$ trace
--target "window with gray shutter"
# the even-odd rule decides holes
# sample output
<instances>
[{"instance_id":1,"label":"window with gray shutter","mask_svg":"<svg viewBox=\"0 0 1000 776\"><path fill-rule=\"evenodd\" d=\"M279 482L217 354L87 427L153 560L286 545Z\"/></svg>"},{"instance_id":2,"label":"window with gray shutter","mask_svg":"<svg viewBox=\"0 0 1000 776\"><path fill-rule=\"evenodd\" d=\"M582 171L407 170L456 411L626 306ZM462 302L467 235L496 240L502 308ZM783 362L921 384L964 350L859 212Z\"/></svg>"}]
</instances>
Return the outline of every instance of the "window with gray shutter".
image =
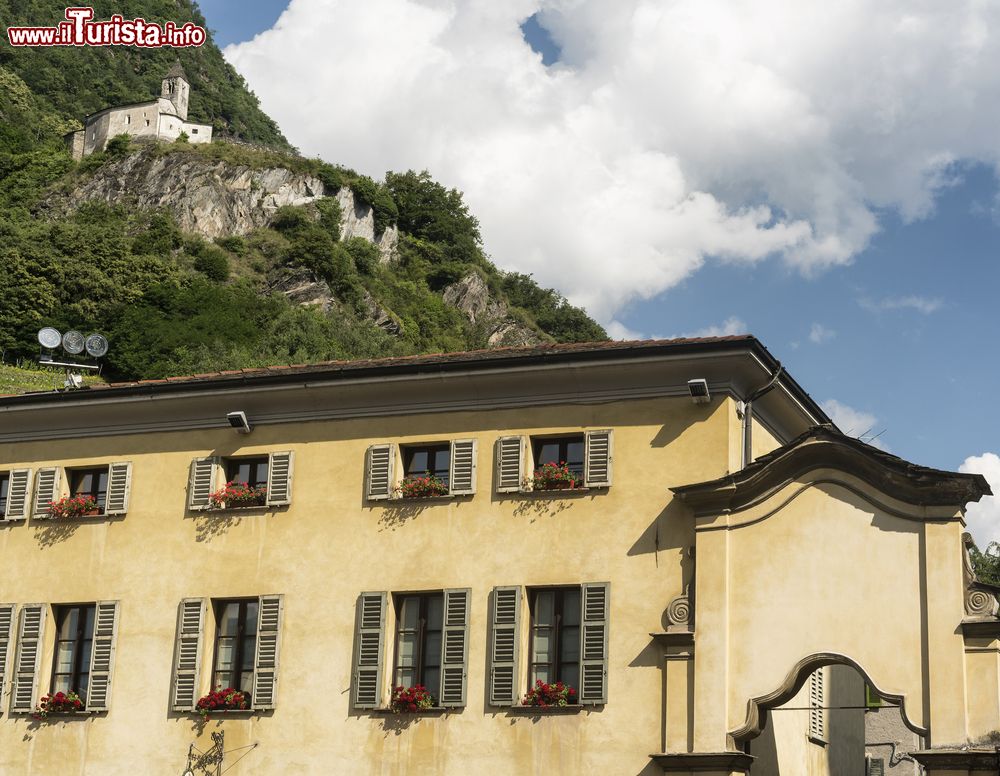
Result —
<instances>
[{"instance_id":1,"label":"window with gray shutter","mask_svg":"<svg viewBox=\"0 0 1000 776\"><path fill-rule=\"evenodd\" d=\"M89 676L89 685L86 698L86 710L91 711L106 711L110 704L111 687L117 636L119 605L119 601L98 601L95 606L95 616Z\"/></svg>"},{"instance_id":2,"label":"window with gray shutter","mask_svg":"<svg viewBox=\"0 0 1000 776\"><path fill-rule=\"evenodd\" d=\"M444 628L442 645L440 705L446 707L465 707L466 700L470 599L472 592L468 589L445 589L444 594Z\"/></svg>"},{"instance_id":3,"label":"window with gray shutter","mask_svg":"<svg viewBox=\"0 0 1000 776\"><path fill-rule=\"evenodd\" d=\"M523 436L513 436L499 438L496 443L496 492L501 493L518 492L522 489L524 441Z\"/></svg>"},{"instance_id":4,"label":"window with gray shutter","mask_svg":"<svg viewBox=\"0 0 1000 776\"><path fill-rule=\"evenodd\" d=\"M215 474L218 463L216 457L204 457L194 459L191 464L188 491L188 509L193 511L210 509L211 505L210 497L214 489Z\"/></svg>"},{"instance_id":5,"label":"window with gray shutter","mask_svg":"<svg viewBox=\"0 0 1000 776\"><path fill-rule=\"evenodd\" d=\"M885 769L884 758L876 757L870 757L867 762L867 776L885 776Z\"/></svg>"},{"instance_id":6,"label":"window with gray shutter","mask_svg":"<svg viewBox=\"0 0 1000 776\"><path fill-rule=\"evenodd\" d=\"M198 699L204 619L206 608L206 598L190 598L182 600L179 606L174 658L171 705L174 711L183 712L192 711Z\"/></svg>"},{"instance_id":7,"label":"window with gray shutter","mask_svg":"<svg viewBox=\"0 0 1000 776\"><path fill-rule=\"evenodd\" d=\"M270 453L269 460L266 502L267 506L283 506L291 503L291 492L294 457L293 451Z\"/></svg>"},{"instance_id":8,"label":"window with gray shutter","mask_svg":"<svg viewBox=\"0 0 1000 776\"><path fill-rule=\"evenodd\" d=\"M116 462L109 465L106 507L105 515L123 515L127 512L130 494L132 466L131 462Z\"/></svg>"},{"instance_id":9,"label":"window with gray shutter","mask_svg":"<svg viewBox=\"0 0 1000 776\"><path fill-rule=\"evenodd\" d=\"M10 472L9 476L6 507L3 515L0 515L0 519L8 521L17 521L26 519L28 515L32 469L17 469Z\"/></svg>"},{"instance_id":10,"label":"window with gray shutter","mask_svg":"<svg viewBox=\"0 0 1000 776\"><path fill-rule=\"evenodd\" d=\"M49 519L51 503L60 497L61 477L61 469L54 467L48 467L37 470L32 517L36 519Z\"/></svg>"},{"instance_id":11,"label":"window with gray shutter","mask_svg":"<svg viewBox=\"0 0 1000 776\"><path fill-rule=\"evenodd\" d=\"M265 595L258 598L258 615L256 649L254 668L254 683L251 701L254 710L275 709L276 688L278 669L281 624L283 611L283 597L279 595Z\"/></svg>"},{"instance_id":12,"label":"window with gray shutter","mask_svg":"<svg viewBox=\"0 0 1000 776\"><path fill-rule=\"evenodd\" d=\"M395 457L395 445L389 444L370 445L366 453L366 486L365 491L367 499L371 501L389 499L392 494Z\"/></svg>"},{"instance_id":13,"label":"window with gray shutter","mask_svg":"<svg viewBox=\"0 0 1000 776\"><path fill-rule=\"evenodd\" d=\"M0 604L0 714L3 710L2 704L8 671L9 656L13 633L15 604Z\"/></svg>"},{"instance_id":14,"label":"window with gray shutter","mask_svg":"<svg viewBox=\"0 0 1000 776\"><path fill-rule=\"evenodd\" d=\"M494 587L491 596L491 625L488 648L489 704L493 706L514 706L519 700L518 686L521 600L522 594L520 585L510 587Z\"/></svg>"},{"instance_id":15,"label":"window with gray shutter","mask_svg":"<svg viewBox=\"0 0 1000 776\"><path fill-rule=\"evenodd\" d=\"M589 488L608 487L612 484L612 431L608 429L585 432L585 457L584 486Z\"/></svg>"},{"instance_id":16,"label":"window with gray shutter","mask_svg":"<svg viewBox=\"0 0 1000 776\"><path fill-rule=\"evenodd\" d=\"M12 673L13 684L10 709L12 713L32 713L37 702L37 678L41 657L42 638L44 634L45 615L47 606L43 604L29 604L21 607L19 614L15 658Z\"/></svg>"},{"instance_id":17,"label":"window with gray shutter","mask_svg":"<svg viewBox=\"0 0 1000 776\"><path fill-rule=\"evenodd\" d=\"M579 699L580 704L602 704L607 703L608 631L609 597L609 583L584 583L582 587L582 620L581 635L581 677Z\"/></svg>"},{"instance_id":18,"label":"window with gray shutter","mask_svg":"<svg viewBox=\"0 0 1000 776\"><path fill-rule=\"evenodd\" d=\"M382 693L382 671L384 648L384 632L387 592L367 592L360 595L357 602L354 658L353 707L360 709L371 709L378 708Z\"/></svg>"},{"instance_id":19,"label":"window with gray shutter","mask_svg":"<svg viewBox=\"0 0 1000 776\"><path fill-rule=\"evenodd\" d=\"M810 675L809 704L810 708L809 715L809 737L819 742L827 742L826 730L824 669L818 669Z\"/></svg>"},{"instance_id":20,"label":"window with gray shutter","mask_svg":"<svg viewBox=\"0 0 1000 776\"><path fill-rule=\"evenodd\" d=\"M477 465L477 444L475 439L452 440L450 454L449 495L470 495L475 494Z\"/></svg>"}]
</instances>

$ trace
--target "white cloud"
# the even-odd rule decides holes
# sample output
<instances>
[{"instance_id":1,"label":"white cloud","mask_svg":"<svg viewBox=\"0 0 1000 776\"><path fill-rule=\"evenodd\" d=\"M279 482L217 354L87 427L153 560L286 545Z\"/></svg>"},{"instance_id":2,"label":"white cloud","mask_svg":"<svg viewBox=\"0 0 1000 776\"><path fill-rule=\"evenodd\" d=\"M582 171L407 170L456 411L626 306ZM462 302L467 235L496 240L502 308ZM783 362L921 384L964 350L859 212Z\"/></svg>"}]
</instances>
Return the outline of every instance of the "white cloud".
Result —
<instances>
[{"instance_id":1,"label":"white cloud","mask_svg":"<svg viewBox=\"0 0 1000 776\"><path fill-rule=\"evenodd\" d=\"M932 209L936 192L952 183L957 160L997 163L1000 158L1000 34L1000 4L971 0L916 4L902 0L861 0L833 4L816 0L675 0L669 4L651 0L293 0L273 29L225 52L302 152L346 164L377 176L387 169L429 169L442 183L462 189L481 224L487 250L501 266L532 273L543 285L556 287L606 323L631 299L652 297L695 272L708 258L753 263L774 255L810 274L853 259L877 230L876 208L894 208L906 219L924 218ZM518 24L535 12L563 50L563 62L547 69L523 40Z\"/></svg>"},{"instance_id":2,"label":"white cloud","mask_svg":"<svg viewBox=\"0 0 1000 776\"><path fill-rule=\"evenodd\" d=\"M732 316L725 320L722 324L711 325L679 336L686 338L713 337L730 336L747 333L748 329L747 324L738 317Z\"/></svg>"},{"instance_id":3,"label":"white cloud","mask_svg":"<svg viewBox=\"0 0 1000 776\"><path fill-rule=\"evenodd\" d=\"M914 295L898 297L886 297L880 300L874 300L864 297L857 301L865 309L875 313L903 309L912 309L926 315L934 312L941 308L943 301L937 298L930 298Z\"/></svg>"},{"instance_id":4,"label":"white cloud","mask_svg":"<svg viewBox=\"0 0 1000 776\"><path fill-rule=\"evenodd\" d=\"M978 503L969 504L965 518L970 532L981 549L985 549L990 541L1000 541L1000 501L996 495L982 498ZM994 493L1000 493L1000 457L995 453L987 452L979 456L969 456L959 467L960 472L983 474Z\"/></svg>"},{"instance_id":5,"label":"white cloud","mask_svg":"<svg viewBox=\"0 0 1000 776\"><path fill-rule=\"evenodd\" d=\"M874 437L883 430L877 427L878 419L874 414L856 409L834 399L829 399L821 403L822 408L830 417L838 428L846 435L859 438L877 448L888 451L888 447L884 442L881 436Z\"/></svg>"},{"instance_id":6,"label":"white cloud","mask_svg":"<svg viewBox=\"0 0 1000 776\"><path fill-rule=\"evenodd\" d=\"M809 337L810 341L816 344L821 344L833 339L836 335L836 331L828 328L819 323L813 323L810 330Z\"/></svg>"},{"instance_id":7,"label":"white cloud","mask_svg":"<svg viewBox=\"0 0 1000 776\"><path fill-rule=\"evenodd\" d=\"M617 320L612 320L605 327L610 338L614 340L639 340L645 338L641 332L631 329Z\"/></svg>"}]
</instances>

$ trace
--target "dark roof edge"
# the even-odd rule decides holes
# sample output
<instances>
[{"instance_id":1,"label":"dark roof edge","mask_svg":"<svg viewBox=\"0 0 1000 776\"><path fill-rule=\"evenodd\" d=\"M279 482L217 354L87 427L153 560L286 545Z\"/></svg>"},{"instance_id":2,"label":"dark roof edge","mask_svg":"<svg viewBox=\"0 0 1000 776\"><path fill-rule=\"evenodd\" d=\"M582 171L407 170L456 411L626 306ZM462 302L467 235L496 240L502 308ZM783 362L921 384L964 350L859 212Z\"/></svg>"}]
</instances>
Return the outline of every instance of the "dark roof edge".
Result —
<instances>
[{"instance_id":1,"label":"dark roof edge","mask_svg":"<svg viewBox=\"0 0 1000 776\"><path fill-rule=\"evenodd\" d=\"M748 349L773 373L779 363L754 336L745 335L713 338L582 343L498 349L361 361L343 361L291 367L284 366L119 384L106 387L0 396L0 407L135 396L155 395L246 386L266 386L298 383L304 381L351 379L413 374L445 373L548 364L570 364L631 358L641 358L692 353L719 353ZM789 392L821 423L830 421L822 409L786 372L780 379Z\"/></svg>"}]
</instances>

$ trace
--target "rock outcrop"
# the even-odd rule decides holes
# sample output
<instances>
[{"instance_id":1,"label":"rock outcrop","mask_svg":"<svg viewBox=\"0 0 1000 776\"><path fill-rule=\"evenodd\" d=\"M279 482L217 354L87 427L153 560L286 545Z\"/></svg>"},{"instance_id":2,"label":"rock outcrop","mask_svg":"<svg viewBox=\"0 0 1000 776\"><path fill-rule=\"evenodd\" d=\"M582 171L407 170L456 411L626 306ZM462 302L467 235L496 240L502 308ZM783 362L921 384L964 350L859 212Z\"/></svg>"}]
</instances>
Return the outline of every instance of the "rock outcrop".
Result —
<instances>
[{"instance_id":1,"label":"rock outcrop","mask_svg":"<svg viewBox=\"0 0 1000 776\"><path fill-rule=\"evenodd\" d=\"M489 346L514 346L538 344L543 341L538 333L519 321L510 314L507 304L493 297L483 277L478 272L471 272L460 280L446 287L443 291L444 302L460 310L473 324L483 328Z\"/></svg>"},{"instance_id":2,"label":"rock outcrop","mask_svg":"<svg viewBox=\"0 0 1000 776\"><path fill-rule=\"evenodd\" d=\"M107 163L58 203L49 203L71 212L84 201L97 200L138 208L165 208L171 211L181 229L210 239L232 235L244 235L269 224L278 208L287 205L308 205L329 193L337 199L342 211L341 236L344 240L357 236L367 239L379 248L381 261L388 262L393 258L398 241L398 230L392 225L376 236L373 209L346 186L334 192L326 192L322 181L314 176L280 167L257 169L213 159L194 151L159 154L151 147Z\"/></svg>"}]
</instances>

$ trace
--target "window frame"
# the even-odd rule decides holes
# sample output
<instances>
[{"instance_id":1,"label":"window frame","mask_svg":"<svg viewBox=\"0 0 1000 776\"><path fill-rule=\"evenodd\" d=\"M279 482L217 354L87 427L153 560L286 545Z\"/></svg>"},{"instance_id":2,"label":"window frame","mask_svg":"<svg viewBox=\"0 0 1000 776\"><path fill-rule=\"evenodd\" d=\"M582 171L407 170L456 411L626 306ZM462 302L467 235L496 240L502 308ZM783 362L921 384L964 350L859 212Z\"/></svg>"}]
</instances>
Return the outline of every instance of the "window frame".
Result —
<instances>
[{"instance_id":1,"label":"window frame","mask_svg":"<svg viewBox=\"0 0 1000 776\"><path fill-rule=\"evenodd\" d=\"M10 496L10 488L12 475L12 471L0 471L0 520L3 520L6 514L7 506Z\"/></svg>"},{"instance_id":2,"label":"window frame","mask_svg":"<svg viewBox=\"0 0 1000 776\"><path fill-rule=\"evenodd\" d=\"M551 675L546 683L553 684L560 681L576 690L576 694L568 701L572 705L577 704L582 680L582 657L578 646L576 663L577 679L575 683L568 683L563 676L562 667L575 661L564 661L561 656L564 639L564 627L573 627L577 628L577 644L581 639L583 623L583 589L581 585L553 586L530 587L526 589L528 602L528 621L527 682L526 693L533 688L537 677L536 666L540 665L551 666ZM550 653L555 659L543 664L535 659L536 631L543 627L551 628L553 635ZM553 608L553 624L542 626L536 625L537 597L539 593L554 593ZM565 594L570 591L575 592L579 599L576 626L566 626L560 622L565 612Z\"/></svg>"},{"instance_id":3,"label":"window frame","mask_svg":"<svg viewBox=\"0 0 1000 776\"><path fill-rule=\"evenodd\" d=\"M86 710L89 692L92 656L96 625L97 607L96 603L79 603L75 604L52 604L55 635L52 664L49 683L50 693L56 693L57 678L68 675L70 679L68 691L76 692L80 697ZM59 647L64 642L72 642L72 666L69 672L58 672ZM84 627L78 626L76 635L71 639L60 638L60 633L66 620L75 609L78 613L78 623L82 620ZM85 666L83 664L84 642L89 642L90 647ZM87 610L90 611L90 631L89 638L85 635Z\"/></svg>"},{"instance_id":4,"label":"window frame","mask_svg":"<svg viewBox=\"0 0 1000 776\"><path fill-rule=\"evenodd\" d=\"M251 705L253 701L254 685L256 670L256 653L259 634L257 629L260 611L260 597L212 599L212 610L215 621L212 650L212 660L209 681L209 690L232 688L245 693ZM218 667L220 642L224 638L235 638L235 644L232 662L233 668L228 670L229 678L224 683L217 683L216 678L219 673L224 673ZM253 604L257 607L253 617L254 630L249 671L242 668L246 653L246 630L248 619L248 604ZM226 607L234 604L238 605L237 630L235 637L230 635L223 636L221 632ZM248 674L249 689L243 689L243 674ZM234 676L237 681L233 683Z\"/></svg>"},{"instance_id":5,"label":"window frame","mask_svg":"<svg viewBox=\"0 0 1000 776\"><path fill-rule=\"evenodd\" d=\"M402 464L402 480L427 475L436 477L443 482L450 491L451 487L450 476L452 449L451 441L444 442L424 442L412 444L403 444L399 446L399 452ZM429 462L433 453L436 468L428 468L418 471L410 471L413 457L421 453L427 453ZM442 452L446 453L446 459L442 475L441 469L436 467L437 455Z\"/></svg>"},{"instance_id":6,"label":"window frame","mask_svg":"<svg viewBox=\"0 0 1000 776\"><path fill-rule=\"evenodd\" d=\"M433 697L436 705L440 705L441 685L443 666L443 650L445 631L445 595L443 590L400 593L393 593L394 617L394 646L392 672L392 686L406 686L398 678L401 671L414 669L415 679L409 686L423 685ZM402 613L405 599L419 599L415 667L400 665L400 651L401 638L404 634ZM436 631L439 635L442 649L438 652L436 665L431 666L426 663L428 633L433 632L427 628L427 614L431 598L439 598L441 607L441 625ZM435 686L431 687L426 684L425 673L426 668L436 668L438 672L438 679Z\"/></svg>"},{"instance_id":7,"label":"window frame","mask_svg":"<svg viewBox=\"0 0 1000 776\"><path fill-rule=\"evenodd\" d=\"M72 498L80 496L92 496L96 502L99 513L103 515L106 511L111 475L111 465L91 466L70 467L66 468L66 484L68 496ZM89 490L82 490L78 488L78 479L89 475L93 477L92 483L97 483L96 488L93 484ZM99 484L102 474L104 479L104 491L100 490Z\"/></svg>"},{"instance_id":8,"label":"window frame","mask_svg":"<svg viewBox=\"0 0 1000 776\"><path fill-rule=\"evenodd\" d=\"M545 464L540 459L540 449L543 445L556 443L560 446L560 453L555 462L560 463L568 460L568 445L577 443L581 445L579 466L569 467L571 472L576 476L580 488L584 487L586 468L586 431L578 432L535 435L529 435L529 446L531 454L531 464L530 468L532 473ZM566 448L566 455L561 455L564 444Z\"/></svg>"},{"instance_id":9,"label":"window frame","mask_svg":"<svg viewBox=\"0 0 1000 776\"><path fill-rule=\"evenodd\" d=\"M221 462L226 483L235 482L246 482L249 486L254 487L262 485L266 487L269 479L271 462L268 454L256 455L222 457ZM252 474L245 480L237 480L235 475L231 473L234 467L238 470L240 466L250 464ZM261 465L265 466L262 480L258 477Z\"/></svg>"}]
</instances>

